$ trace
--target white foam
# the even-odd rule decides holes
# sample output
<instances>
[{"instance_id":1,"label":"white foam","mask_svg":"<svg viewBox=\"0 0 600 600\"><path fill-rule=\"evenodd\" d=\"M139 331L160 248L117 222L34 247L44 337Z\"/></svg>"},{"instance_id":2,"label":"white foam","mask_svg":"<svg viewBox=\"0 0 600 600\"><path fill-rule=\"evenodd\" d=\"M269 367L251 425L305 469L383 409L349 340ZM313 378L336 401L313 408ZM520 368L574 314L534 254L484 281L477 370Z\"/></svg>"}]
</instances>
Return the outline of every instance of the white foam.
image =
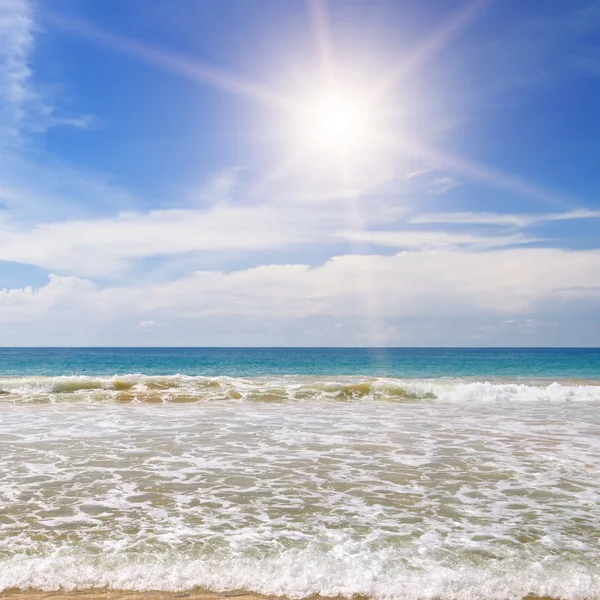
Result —
<instances>
[{"instance_id":1,"label":"white foam","mask_svg":"<svg viewBox=\"0 0 600 600\"><path fill-rule=\"evenodd\" d=\"M0 387L11 384L16 401L0 402L0 588L83 589L92 587L176 591L199 587L222 591L241 589L293 597L361 594L383 600L391 598L466 600L520 598L528 594L583 600L600 599L600 486L600 414L592 386L456 381L420 381L302 378L249 380L172 377L150 378L129 375L127 393L181 394L201 399L182 404L118 403L116 397L126 385L99 378L103 386L52 393L53 379L3 380ZM25 386L34 386L45 400L28 404ZM264 393L282 401L256 401ZM233 388L241 397L227 395Z\"/></svg>"},{"instance_id":2,"label":"white foam","mask_svg":"<svg viewBox=\"0 0 600 600\"><path fill-rule=\"evenodd\" d=\"M182 557L162 556L132 560L84 557L58 552L47 558L21 557L0 562L0 589L84 590L95 587L139 591L183 591L198 588L222 592L237 590L248 590L264 594L301 598L317 594L326 597L351 597L357 594L383 600L391 599L518 600L529 595L575 600L600 598L600 579L597 570L584 565L556 566L550 561L540 563L507 561L491 564L485 568L474 566L441 566L433 562L416 569L384 553L367 561L360 553L334 556L311 548L303 552L285 551L274 557L260 559L239 557L194 559Z\"/></svg>"},{"instance_id":3,"label":"white foam","mask_svg":"<svg viewBox=\"0 0 600 600\"><path fill-rule=\"evenodd\" d=\"M139 374L128 374L110 377L78 376L0 378L0 389L5 392L0 398L0 402L139 402L179 402L230 401L273 402L326 400L346 402L376 400L404 401L435 400L462 402L495 401L503 402L516 401L600 401L600 384L593 382L585 383L568 381L543 383L535 382L496 382L453 379L436 379L428 380L355 377L269 377L256 380L229 377L157 376L147 376Z\"/></svg>"}]
</instances>

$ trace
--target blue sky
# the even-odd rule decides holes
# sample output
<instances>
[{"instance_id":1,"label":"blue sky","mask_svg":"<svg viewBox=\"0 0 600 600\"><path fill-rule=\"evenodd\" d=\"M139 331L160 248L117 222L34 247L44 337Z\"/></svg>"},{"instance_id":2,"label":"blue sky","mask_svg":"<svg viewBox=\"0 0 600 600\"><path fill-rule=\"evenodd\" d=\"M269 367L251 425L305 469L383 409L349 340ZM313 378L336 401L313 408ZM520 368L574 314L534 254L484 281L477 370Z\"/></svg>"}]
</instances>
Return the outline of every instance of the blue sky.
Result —
<instances>
[{"instance_id":1,"label":"blue sky","mask_svg":"<svg viewBox=\"0 0 600 600\"><path fill-rule=\"evenodd\" d=\"M600 345L600 0L427 0L422 2L382 0L178 0L0 0L0 345L407 345L411 346Z\"/></svg>"}]
</instances>

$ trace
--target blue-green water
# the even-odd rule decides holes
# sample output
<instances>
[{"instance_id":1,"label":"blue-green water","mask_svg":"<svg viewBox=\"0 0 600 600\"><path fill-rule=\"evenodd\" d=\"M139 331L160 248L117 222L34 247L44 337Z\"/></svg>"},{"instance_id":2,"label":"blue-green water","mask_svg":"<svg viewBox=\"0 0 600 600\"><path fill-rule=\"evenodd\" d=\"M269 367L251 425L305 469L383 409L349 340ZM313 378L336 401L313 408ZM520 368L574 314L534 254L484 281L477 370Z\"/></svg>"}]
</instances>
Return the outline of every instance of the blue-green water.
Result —
<instances>
[{"instance_id":1,"label":"blue-green water","mask_svg":"<svg viewBox=\"0 0 600 600\"><path fill-rule=\"evenodd\" d=\"M184 374L191 375L243 377L274 375L357 375L406 378L468 377L536 379L600 379L600 349L506 348L264 348L0 348L0 376L108 375L131 373L154 375Z\"/></svg>"}]
</instances>

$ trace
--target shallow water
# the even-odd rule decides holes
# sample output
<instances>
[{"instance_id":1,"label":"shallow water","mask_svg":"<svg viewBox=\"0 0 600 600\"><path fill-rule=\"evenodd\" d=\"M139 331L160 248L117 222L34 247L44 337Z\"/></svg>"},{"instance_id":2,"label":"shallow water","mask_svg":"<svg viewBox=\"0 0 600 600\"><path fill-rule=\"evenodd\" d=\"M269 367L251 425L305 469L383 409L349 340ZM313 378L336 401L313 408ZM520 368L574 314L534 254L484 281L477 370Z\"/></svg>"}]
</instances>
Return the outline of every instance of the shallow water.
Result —
<instances>
[{"instance_id":1,"label":"shallow water","mask_svg":"<svg viewBox=\"0 0 600 600\"><path fill-rule=\"evenodd\" d=\"M28 377L0 379L0 417L0 588L160 590L242 590L293 597L362 595L375 598L520 598L530 594L560 598L600 598L600 388L589 381L544 381L406 380L359 377L267 377L255 379L128 375L116 377Z\"/></svg>"}]
</instances>

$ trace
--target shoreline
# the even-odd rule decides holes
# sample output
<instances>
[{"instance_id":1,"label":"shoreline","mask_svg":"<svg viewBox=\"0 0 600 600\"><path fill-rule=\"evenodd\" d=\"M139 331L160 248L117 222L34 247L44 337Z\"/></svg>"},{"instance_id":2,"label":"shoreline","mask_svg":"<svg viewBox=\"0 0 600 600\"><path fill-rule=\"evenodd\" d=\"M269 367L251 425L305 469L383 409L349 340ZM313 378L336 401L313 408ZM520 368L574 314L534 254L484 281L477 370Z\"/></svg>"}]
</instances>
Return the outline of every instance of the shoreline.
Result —
<instances>
[{"instance_id":1,"label":"shoreline","mask_svg":"<svg viewBox=\"0 0 600 600\"><path fill-rule=\"evenodd\" d=\"M0 591L0 598L5 598L13 600L291 600L285 596L269 596L244 590L225 592L215 592L203 590L192 590L175 592L151 591L139 591L95 588L76 590L63 590L47 591L36 589L12 589ZM328 597L330 596L311 595L301 600L348 600L345 596ZM562 600L564 599L546 596L526 595L519 600ZM353 595L350 600L372 600L367 596Z\"/></svg>"},{"instance_id":2,"label":"shoreline","mask_svg":"<svg viewBox=\"0 0 600 600\"><path fill-rule=\"evenodd\" d=\"M14 600L133 600L175 600L179 599L192 600L274 600L279 599L284 600L284 597L274 596L266 596L256 593L247 591L215 592L199 590L179 591L141 591L95 588L75 590L61 590L47 591L39 589L17 589L13 588L0 592L0 598L10 598Z\"/></svg>"}]
</instances>

